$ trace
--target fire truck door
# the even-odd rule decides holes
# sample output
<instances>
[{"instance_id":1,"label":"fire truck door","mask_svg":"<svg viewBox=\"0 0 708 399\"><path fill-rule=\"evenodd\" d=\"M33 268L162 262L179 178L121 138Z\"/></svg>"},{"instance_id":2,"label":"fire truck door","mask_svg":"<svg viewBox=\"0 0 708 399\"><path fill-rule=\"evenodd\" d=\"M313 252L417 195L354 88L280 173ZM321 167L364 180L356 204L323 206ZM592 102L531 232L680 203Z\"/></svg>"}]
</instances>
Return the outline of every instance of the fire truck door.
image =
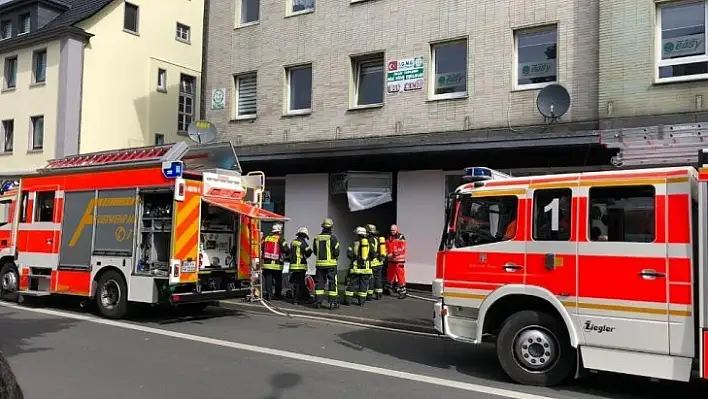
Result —
<instances>
[{"instance_id":1,"label":"fire truck door","mask_svg":"<svg viewBox=\"0 0 708 399\"><path fill-rule=\"evenodd\" d=\"M669 354L669 342L666 225L666 183L640 185L633 182L611 185L581 181L583 196L579 220L578 261L578 318L579 330L587 346L616 349L637 352Z\"/></svg>"},{"instance_id":2,"label":"fire truck door","mask_svg":"<svg viewBox=\"0 0 708 399\"><path fill-rule=\"evenodd\" d=\"M27 266L50 267L56 267L58 263L58 241L60 233L60 217L63 206L63 192L58 192L58 186L54 185L39 187L28 193L28 204L25 208L26 218L18 224L18 262Z\"/></svg>"},{"instance_id":3,"label":"fire truck door","mask_svg":"<svg viewBox=\"0 0 708 399\"><path fill-rule=\"evenodd\" d=\"M564 187L535 187L532 183L528 191L527 211L530 216L528 220L531 239L526 242L527 253L526 284L543 287L550 291L554 295L566 306L571 314L575 314L577 245L574 233L577 229L578 183L572 183Z\"/></svg>"}]
</instances>

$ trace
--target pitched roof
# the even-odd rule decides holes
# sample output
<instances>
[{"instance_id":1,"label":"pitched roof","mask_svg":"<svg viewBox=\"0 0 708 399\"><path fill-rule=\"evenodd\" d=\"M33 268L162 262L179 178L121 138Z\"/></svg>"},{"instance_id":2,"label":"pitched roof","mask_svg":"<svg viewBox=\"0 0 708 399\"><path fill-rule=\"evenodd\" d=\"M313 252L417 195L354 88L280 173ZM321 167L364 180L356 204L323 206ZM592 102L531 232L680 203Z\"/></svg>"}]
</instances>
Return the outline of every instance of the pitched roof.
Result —
<instances>
[{"instance_id":1,"label":"pitched roof","mask_svg":"<svg viewBox=\"0 0 708 399\"><path fill-rule=\"evenodd\" d=\"M32 44L38 41L43 41L65 32L70 31L90 35L74 25L93 16L107 6L114 0L11 0L5 3L0 3L0 13L18 6L34 3L43 3L64 11L53 20L38 29L29 33L7 39L2 41L3 49L9 51L17 47Z\"/></svg>"}]
</instances>

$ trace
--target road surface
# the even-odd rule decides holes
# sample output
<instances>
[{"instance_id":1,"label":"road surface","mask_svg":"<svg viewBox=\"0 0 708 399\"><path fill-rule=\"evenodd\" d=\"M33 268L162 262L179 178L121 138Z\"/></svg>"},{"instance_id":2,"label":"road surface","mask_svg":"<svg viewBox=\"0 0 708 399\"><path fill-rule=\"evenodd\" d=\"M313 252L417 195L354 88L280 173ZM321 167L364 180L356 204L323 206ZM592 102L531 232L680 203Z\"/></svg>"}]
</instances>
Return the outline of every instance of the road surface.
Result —
<instances>
[{"instance_id":1,"label":"road surface","mask_svg":"<svg viewBox=\"0 0 708 399\"><path fill-rule=\"evenodd\" d=\"M648 399L674 397L708 397L708 387L699 384L654 383L638 378L605 374L593 375L572 385L558 389L523 387L508 382L498 366L492 346L474 347L418 332L397 331L359 325L298 318L291 319L254 312L215 308L207 311L205 317L168 322L150 313L126 322L108 321L75 309L31 308L0 303L0 343L29 399L87 399L112 398L189 399L384 398L551 399L574 398Z\"/></svg>"}]
</instances>

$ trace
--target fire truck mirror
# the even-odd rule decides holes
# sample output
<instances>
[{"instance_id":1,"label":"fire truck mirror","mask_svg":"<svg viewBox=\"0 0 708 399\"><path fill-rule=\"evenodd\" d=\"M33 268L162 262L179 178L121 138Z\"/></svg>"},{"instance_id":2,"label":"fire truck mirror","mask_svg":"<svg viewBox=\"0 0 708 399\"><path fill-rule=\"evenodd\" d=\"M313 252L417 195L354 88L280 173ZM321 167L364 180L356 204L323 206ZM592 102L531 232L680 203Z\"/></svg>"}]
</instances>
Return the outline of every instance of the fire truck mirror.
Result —
<instances>
[{"instance_id":1,"label":"fire truck mirror","mask_svg":"<svg viewBox=\"0 0 708 399\"><path fill-rule=\"evenodd\" d=\"M555 268L555 255L553 254L546 254L545 257L545 265L547 270L554 270Z\"/></svg>"}]
</instances>

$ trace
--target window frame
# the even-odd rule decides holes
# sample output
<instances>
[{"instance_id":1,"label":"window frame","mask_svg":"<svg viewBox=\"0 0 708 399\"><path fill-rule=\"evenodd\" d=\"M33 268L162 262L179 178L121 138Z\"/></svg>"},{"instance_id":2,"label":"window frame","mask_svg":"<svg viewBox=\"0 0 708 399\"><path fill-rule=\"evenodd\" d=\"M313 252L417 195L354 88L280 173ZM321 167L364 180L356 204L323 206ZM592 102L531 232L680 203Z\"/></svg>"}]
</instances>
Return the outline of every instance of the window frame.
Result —
<instances>
[{"instance_id":1,"label":"window frame","mask_svg":"<svg viewBox=\"0 0 708 399\"><path fill-rule=\"evenodd\" d=\"M315 12L316 8L316 0L312 0L313 4L312 8L307 8L303 10L295 11L293 11L293 9L297 0L286 0L286 16L288 17L306 14L313 13Z\"/></svg>"},{"instance_id":2,"label":"window frame","mask_svg":"<svg viewBox=\"0 0 708 399\"><path fill-rule=\"evenodd\" d=\"M36 115L30 117L30 123L29 146L29 152L43 152L44 146L43 148L45 128L44 124L45 120L44 115ZM40 147L36 147L35 138L36 125L38 120L42 120L42 144Z\"/></svg>"},{"instance_id":3,"label":"window frame","mask_svg":"<svg viewBox=\"0 0 708 399\"><path fill-rule=\"evenodd\" d=\"M463 38L458 38L441 41L438 41L429 43L430 64L429 65L430 74L428 91L428 98L433 101L442 100L447 100L467 98L469 97L469 54L469 41L468 37L461 37ZM436 84L435 76L437 75L436 64L436 53L435 48L454 44L464 42L466 50L465 71L465 92L458 92L439 94L435 94Z\"/></svg>"},{"instance_id":4,"label":"window frame","mask_svg":"<svg viewBox=\"0 0 708 399\"><path fill-rule=\"evenodd\" d=\"M680 65L703 62L708 63L708 44L705 45L705 54L674 59L662 60L662 27L661 20L662 14L661 10L668 7L696 3L703 3L704 13L704 40L708 39L708 0L676 0L674 1L665 1L655 2L655 36L654 51L655 55L654 78L654 83L669 83L702 80L708 79L708 73L682 76L675 76L664 78L660 78L659 71L660 67Z\"/></svg>"},{"instance_id":5,"label":"window frame","mask_svg":"<svg viewBox=\"0 0 708 399\"><path fill-rule=\"evenodd\" d=\"M140 16L140 6L126 1L124 5L123 31L132 34L137 35L139 34ZM126 27L126 19L129 9L135 10L135 30Z\"/></svg>"},{"instance_id":6,"label":"window frame","mask_svg":"<svg viewBox=\"0 0 708 399\"><path fill-rule=\"evenodd\" d=\"M350 96L350 109L370 108L383 107L385 102L386 73L387 73L385 57L385 52L376 52L372 53L354 56L350 56L351 74L351 80L350 84L351 89ZM380 60L382 69L381 94L381 102L368 104L359 104L360 85L362 68L362 63L378 61Z\"/></svg>"},{"instance_id":7,"label":"window frame","mask_svg":"<svg viewBox=\"0 0 708 399\"><path fill-rule=\"evenodd\" d=\"M160 133L155 133L154 141L154 145L157 146L159 146L164 145L165 141L165 135Z\"/></svg>"},{"instance_id":8,"label":"window frame","mask_svg":"<svg viewBox=\"0 0 708 399\"><path fill-rule=\"evenodd\" d=\"M45 48L43 49L38 49L33 51L32 60L32 84L35 85L45 84L47 79L47 72L48 56L47 49ZM38 64L41 54L44 58L43 69L43 79L38 81L37 76Z\"/></svg>"},{"instance_id":9,"label":"window frame","mask_svg":"<svg viewBox=\"0 0 708 399\"><path fill-rule=\"evenodd\" d=\"M286 115L310 115L313 111L313 96L314 92L313 88L314 84L314 72L312 63L307 63L303 64L293 65L285 68L286 86L285 111ZM299 109L295 110L291 109L291 94L292 86L291 82L292 78L292 72L301 69L310 69L311 78L310 91L310 107L305 109Z\"/></svg>"},{"instance_id":10,"label":"window frame","mask_svg":"<svg viewBox=\"0 0 708 399\"><path fill-rule=\"evenodd\" d=\"M18 65L19 67L18 55L5 57L3 67L4 65L3 72L3 90L12 90L16 89L17 85ZM13 84L11 87L9 84L9 66L11 62L14 62L15 67L14 72L12 75L13 79Z\"/></svg>"},{"instance_id":11,"label":"window frame","mask_svg":"<svg viewBox=\"0 0 708 399\"><path fill-rule=\"evenodd\" d=\"M534 189L532 195L531 224L531 240L534 242L570 242L573 236L573 217L575 216L575 212L572 201L573 197L573 189L570 187L559 187L557 188ZM549 194L564 191L563 195L567 194L570 201L568 239L538 238L537 233L537 202L538 204L537 195L540 194ZM560 220L560 214L559 216L559 222Z\"/></svg>"},{"instance_id":12,"label":"window frame","mask_svg":"<svg viewBox=\"0 0 708 399\"><path fill-rule=\"evenodd\" d=\"M236 23L236 28L245 27L259 24L260 22L261 0L239 0L239 5L237 8L237 14L235 19ZM243 20L245 13L243 12L244 8L244 3L249 1L258 1L258 18L253 21L243 22Z\"/></svg>"},{"instance_id":13,"label":"window frame","mask_svg":"<svg viewBox=\"0 0 708 399\"><path fill-rule=\"evenodd\" d=\"M559 62L559 54L558 49L559 41L559 29L558 24L547 24L538 26L516 29L512 32L514 41L513 54L512 81L512 86L514 91L531 90L541 89L549 85L560 83ZM519 44L519 35L526 33L534 33L549 32L554 30L556 34L556 72L555 70L556 77L554 81L548 82L524 84L518 84L519 77L518 70L519 60L518 56Z\"/></svg>"},{"instance_id":14,"label":"window frame","mask_svg":"<svg viewBox=\"0 0 708 399\"><path fill-rule=\"evenodd\" d=\"M0 143L1 145L0 150L0 154L12 154L14 151L14 119L6 119L1 121L0 122ZM7 130L8 122L11 127L12 139L9 150L7 144Z\"/></svg>"},{"instance_id":15,"label":"window frame","mask_svg":"<svg viewBox=\"0 0 708 399\"><path fill-rule=\"evenodd\" d=\"M0 41L5 40L7 40L13 37L12 32L13 34L13 25L12 20L7 19L9 20L4 20L0 21ZM4 29L5 25L9 27L9 31L6 37L2 37L4 32Z\"/></svg>"},{"instance_id":16,"label":"window frame","mask_svg":"<svg viewBox=\"0 0 708 399\"><path fill-rule=\"evenodd\" d=\"M591 186L588 188L587 203L587 209L585 210L587 217L587 222L585 228L588 242L595 243L618 244L653 244L657 242L657 236L656 223L659 210L656 203L657 191L657 187L652 184L636 184L638 185L618 186ZM591 214L593 205L592 196L593 189L614 189L627 190L638 189L646 189L650 188L652 191L652 204L653 218L652 223L654 227L653 230L653 239L650 241L629 241L625 240L619 241L612 241L594 240L591 238L592 228L592 218Z\"/></svg>"},{"instance_id":17,"label":"window frame","mask_svg":"<svg viewBox=\"0 0 708 399\"><path fill-rule=\"evenodd\" d=\"M167 70L163 68L158 68L157 75L157 82L156 89L158 92L167 93Z\"/></svg>"},{"instance_id":18,"label":"window frame","mask_svg":"<svg viewBox=\"0 0 708 399\"><path fill-rule=\"evenodd\" d=\"M234 102L233 114L235 120L252 119L256 119L258 115L258 75L257 71L252 71L239 74L233 76L234 92ZM241 96L240 89L240 84L242 80L249 78L255 78L255 114L239 114L239 100Z\"/></svg>"},{"instance_id":19,"label":"window frame","mask_svg":"<svg viewBox=\"0 0 708 399\"><path fill-rule=\"evenodd\" d=\"M197 119L197 87L197 81L196 77L184 73L180 73L178 96L178 101L177 114L178 116L177 133L186 133L189 124ZM179 110L179 101L183 98L188 98L192 100L192 110L191 114ZM183 82L185 77L191 80L192 88L192 93L183 90ZM181 119L185 116L190 116L191 118L190 123L184 123L186 120ZM180 130L179 126L180 121L184 126L184 130Z\"/></svg>"},{"instance_id":20,"label":"window frame","mask_svg":"<svg viewBox=\"0 0 708 399\"><path fill-rule=\"evenodd\" d=\"M521 201L519 195L499 192L498 194L480 197L475 197L471 195L462 195L456 200L457 204L452 204L453 213L450 219L450 225L455 227L453 237L453 248L470 248L496 244L515 240L519 234L518 224L524 221L519 219L520 215ZM460 218L463 211L462 202L469 198L470 201L481 200L489 201L493 199L498 203L506 199L513 199L515 200L515 217L510 222L516 220L517 226L514 232L514 236L506 239L502 236L498 241L462 246L457 245L460 239ZM508 228L508 223L505 228Z\"/></svg>"},{"instance_id":21,"label":"window frame","mask_svg":"<svg viewBox=\"0 0 708 399\"><path fill-rule=\"evenodd\" d=\"M45 223L53 223L55 218L56 210L56 191L35 191L35 197L33 211L32 222ZM42 220L41 206L40 196L44 195L45 193L47 196L51 195L51 213L51 220Z\"/></svg>"},{"instance_id":22,"label":"window frame","mask_svg":"<svg viewBox=\"0 0 708 399\"><path fill-rule=\"evenodd\" d=\"M175 39L180 42L187 44L191 44L191 27L188 25L178 22L176 22L176 24ZM186 33L187 38L183 38L180 33Z\"/></svg>"},{"instance_id":23,"label":"window frame","mask_svg":"<svg viewBox=\"0 0 708 399\"><path fill-rule=\"evenodd\" d=\"M31 30L31 14L29 13L24 13L19 16L19 21L20 23L18 27L18 36L21 35L29 33ZM21 29L24 29L26 24L27 29L26 31Z\"/></svg>"}]
</instances>

